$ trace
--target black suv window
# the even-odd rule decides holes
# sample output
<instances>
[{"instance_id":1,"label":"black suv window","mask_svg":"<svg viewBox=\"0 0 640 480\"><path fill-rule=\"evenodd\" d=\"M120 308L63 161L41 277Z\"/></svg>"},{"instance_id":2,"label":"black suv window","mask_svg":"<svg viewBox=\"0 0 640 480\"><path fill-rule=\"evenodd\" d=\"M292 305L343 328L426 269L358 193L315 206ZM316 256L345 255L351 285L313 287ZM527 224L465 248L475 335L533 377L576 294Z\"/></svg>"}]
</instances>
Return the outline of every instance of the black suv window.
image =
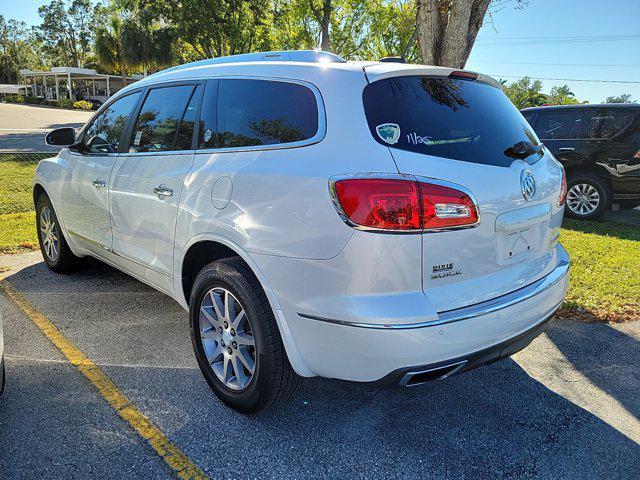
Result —
<instances>
[{"instance_id":1,"label":"black suv window","mask_svg":"<svg viewBox=\"0 0 640 480\"><path fill-rule=\"evenodd\" d=\"M105 109L106 110L96 117L90 125L86 128L83 138L83 143L86 151L93 153L117 153L119 148L120 141L129 117L139 98L141 92L137 92L126 96L117 100Z\"/></svg>"},{"instance_id":2,"label":"black suv window","mask_svg":"<svg viewBox=\"0 0 640 480\"><path fill-rule=\"evenodd\" d=\"M192 106L184 131L179 135L179 129L195 88L193 85L179 85L152 89L145 100L136 120L136 124L131 137L129 148L129 152L153 152L179 150L191 148L191 139L193 132L193 116L196 106Z\"/></svg>"},{"instance_id":3,"label":"black suv window","mask_svg":"<svg viewBox=\"0 0 640 480\"><path fill-rule=\"evenodd\" d=\"M363 94L363 101L368 124L372 135L379 143L391 147L423 154L497 166L508 166L515 160L504 152L521 141L538 146L539 141L528 123L500 89L486 84L468 80L437 77L404 76L376 81L365 87ZM540 155L530 155L525 161L536 161Z\"/></svg>"},{"instance_id":4,"label":"black suv window","mask_svg":"<svg viewBox=\"0 0 640 480\"><path fill-rule=\"evenodd\" d=\"M580 138L581 113L577 110L573 111L556 111L549 110L545 111L540 111L535 125L535 129L541 140L568 139L576 139Z\"/></svg>"},{"instance_id":5,"label":"black suv window","mask_svg":"<svg viewBox=\"0 0 640 480\"><path fill-rule=\"evenodd\" d=\"M302 141L314 137L318 130L318 109L315 96L309 88L299 84L286 82L246 79L221 79L219 83L218 91L217 114L218 146L222 148L281 144ZM212 135L205 130L203 140ZM203 111L212 106L203 104Z\"/></svg>"},{"instance_id":6,"label":"black suv window","mask_svg":"<svg viewBox=\"0 0 640 480\"><path fill-rule=\"evenodd\" d=\"M631 123L634 117L633 112L629 110L621 108L600 108L588 110L588 120L586 134L586 138L595 139L605 139L610 138L620 133Z\"/></svg>"}]
</instances>

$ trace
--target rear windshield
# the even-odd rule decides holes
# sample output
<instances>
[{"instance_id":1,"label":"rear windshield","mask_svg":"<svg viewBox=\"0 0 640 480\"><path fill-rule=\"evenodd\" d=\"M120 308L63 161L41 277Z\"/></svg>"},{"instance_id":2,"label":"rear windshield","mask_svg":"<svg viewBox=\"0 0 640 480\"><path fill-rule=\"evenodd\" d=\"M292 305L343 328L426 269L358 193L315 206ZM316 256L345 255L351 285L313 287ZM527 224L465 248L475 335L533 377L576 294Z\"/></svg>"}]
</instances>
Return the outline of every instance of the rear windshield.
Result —
<instances>
[{"instance_id":1,"label":"rear windshield","mask_svg":"<svg viewBox=\"0 0 640 480\"><path fill-rule=\"evenodd\" d=\"M391 147L418 153L496 166L509 166L515 159L505 154L505 150L522 141L538 146L540 142L528 123L501 90L489 85L468 80L417 76L404 76L377 81L365 87L363 95L364 108L371 133L378 142ZM523 159L532 164L539 159L540 154L534 153Z\"/></svg>"}]
</instances>

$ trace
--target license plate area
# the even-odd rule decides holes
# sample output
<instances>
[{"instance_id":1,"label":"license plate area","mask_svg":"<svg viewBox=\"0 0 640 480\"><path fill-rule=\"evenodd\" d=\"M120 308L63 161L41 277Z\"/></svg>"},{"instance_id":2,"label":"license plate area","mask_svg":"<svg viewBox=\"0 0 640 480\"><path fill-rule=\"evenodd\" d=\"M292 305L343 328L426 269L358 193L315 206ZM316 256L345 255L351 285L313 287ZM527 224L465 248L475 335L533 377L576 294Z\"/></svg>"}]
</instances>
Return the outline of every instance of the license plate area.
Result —
<instances>
[{"instance_id":1,"label":"license plate area","mask_svg":"<svg viewBox=\"0 0 640 480\"><path fill-rule=\"evenodd\" d=\"M542 204L502 213L496 219L496 244L497 260L499 264L519 263L534 255L540 248L544 234L548 227L550 215L550 204Z\"/></svg>"}]
</instances>

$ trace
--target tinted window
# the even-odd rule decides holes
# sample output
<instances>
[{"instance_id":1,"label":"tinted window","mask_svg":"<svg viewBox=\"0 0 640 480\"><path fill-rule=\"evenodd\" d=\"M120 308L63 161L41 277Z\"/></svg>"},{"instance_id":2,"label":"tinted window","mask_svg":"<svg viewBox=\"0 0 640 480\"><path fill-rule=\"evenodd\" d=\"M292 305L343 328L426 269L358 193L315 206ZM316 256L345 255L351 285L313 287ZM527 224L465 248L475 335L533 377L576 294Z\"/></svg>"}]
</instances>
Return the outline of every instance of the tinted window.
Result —
<instances>
[{"instance_id":1,"label":"tinted window","mask_svg":"<svg viewBox=\"0 0 640 480\"><path fill-rule=\"evenodd\" d=\"M184 148L176 146L176 139L179 127L194 90L193 84L152 89L145 100L137 119L132 135L129 147L129 152L148 152L169 151Z\"/></svg>"},{"instance_id":2,"label":"tinted window","mask_svg":"<svg viewBox=\"0 0 640 480\"><path fill-rule=\"evenodd\" d=\"M218 130L218 144L221 148L267 145L296 142L314 137L318 129L318 112L315 96L309 88L298 84L273 81L234 79L224 79L219 81L217 118ZM209 105L202 108L211 108Z\"/></svg>"},{"instance_id":3,"label":"tinted window","mask_svg":"<svg viewBox=\"0 0 640 480\"><path fill-rule=\"evenodd\" d=\"M117 100L107 108L104 112L97 116L91 124L85 131L83 142L87 150L94 153L117 153L122 135L126 126L127 121L141 94L139 92L127 96Z\"/></svg>"},{"instance_id":4,"label":"tinted window","mask_svg":"<svg viewBox=\"0 0 640 480\"><path fill-rule=\"evenodd\" d=\"M200 113L199 140L199 148L217 148L217 138L215 132L217 131L216 118L216 109L218 85L218 80L212 80L207 82L202 103L202 108Z\"/></svg>"},{"instance_id":5,"label":"tinted window","mask_svg":"<svg viewBox=\"0 0 640 480\"><path fill-rule=\"evenodd\" d=\"M197 85L196 89L192 95L178 130L176 139L175 150L186 150L192 148L192 144L195 126L195 122L201 87Z\"/></svg>"},{"instance_id":6,"label":"tinted window","mask_svg":"<svg viewBox=\"0 0 640 480\"><path fill-rule=\"evenodd\" d=\"M585 138L597 139L602 138L610 138L622 132L630 124L634 117L632 112L628 110L619 108L613 109L602 108L595 110L592 109L588 111L588 120Z\"/></svg>"},{"instance_id":7,"label":"tinted window","mask_svg":"<svg viewBox=\"0 0 640 480\"><path fill-rule=\"evenodd\" d=\"M364 106L370 130L375 139L384 145L413 152L478 163L503 166L509 166L514 159L505 155L505 150L519 142L526 141L538 146L539 142L530 126L501 90L492 86L467 80L410 76L393 78L377 81L365 87L363 95ZM527 161L537 161L539 154L528 156Z\"/></svg>"},{"instance_id":8,"label":"tinted window","mask_svg":"<svg viewBox=\"0 0 640 480\"><path fill-rule=\"evenodd\" d=\"M579 111L570 112L568 111L545 111L539 113L535 129L538 135L542 140L565 139L576 139L580 137L581 115Z\"/></svg>"}]
</instances>

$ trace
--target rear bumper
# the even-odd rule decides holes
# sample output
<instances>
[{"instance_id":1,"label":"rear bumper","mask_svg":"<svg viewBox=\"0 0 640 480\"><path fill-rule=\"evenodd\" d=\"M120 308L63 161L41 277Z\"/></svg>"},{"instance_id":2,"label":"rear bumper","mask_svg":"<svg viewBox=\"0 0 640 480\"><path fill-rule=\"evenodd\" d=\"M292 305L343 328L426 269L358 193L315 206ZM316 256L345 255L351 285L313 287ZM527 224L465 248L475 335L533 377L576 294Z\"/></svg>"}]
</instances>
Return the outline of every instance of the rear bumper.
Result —
<instances>
[{"instance_id":1,"label":"rear bumper","mask_svg":"<svg viewBox=\"0 0 640 480\"><path fill-rule=\"evenodd\" d=\"M547 329L549 323L556 312L524 332L503 342L465 356L439 362L432 364L401 368L372 383L381 386L414 386L428 381L442 379L486 365L508 357L523 349Z\"/></svg>"},{"instance_id":2,"label":"rear bumper","mask_svg":"<svg viewBox=\"0 0 640 480\"><path fill-rule=\"evenodd\" d=\"M406 322L383 324L361 317L356 321L346 321L308 315L301 312L294 316L287 315L288 328L298 351L313 375L363 382L400 383L407 371L422 371L458 362L462 363L453 374L511 355L525 346L544 330L546 324L561 304L568 286L569 259L565 250L558 244L557 265L548 275L534 283L509 294L468 307L438 313L423 319L408 318Z\"/></svg>"}]
</instances>

